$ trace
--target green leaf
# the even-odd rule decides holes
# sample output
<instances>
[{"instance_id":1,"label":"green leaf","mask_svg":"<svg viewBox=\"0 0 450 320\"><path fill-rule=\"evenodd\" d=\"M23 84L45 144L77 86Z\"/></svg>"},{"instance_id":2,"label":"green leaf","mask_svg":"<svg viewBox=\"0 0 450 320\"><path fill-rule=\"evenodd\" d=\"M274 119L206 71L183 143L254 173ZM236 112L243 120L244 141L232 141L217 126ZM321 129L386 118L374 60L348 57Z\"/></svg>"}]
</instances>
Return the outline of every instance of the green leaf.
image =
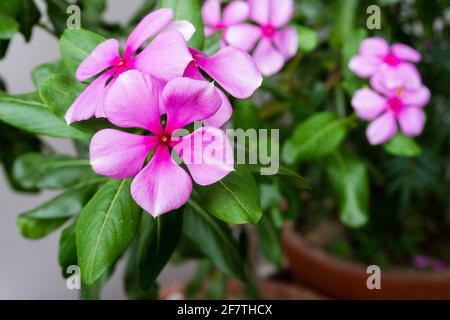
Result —
<instances>
[{"instance_id":1,"label":"green leaf","mask_svg":"<svg viewBox=\"0 0 450 320\"><path fill-rule=\"evenodd\" d=\"M17 225L22 236L31 239L39 239L46 236L61 226L69 219L79 213L95 192L98 182L87 182L67 191L64 193L34 209L19 215L17 221Z\"/></svg>"},{"instance_id":2,"label":"green leaf","mask_svg":"<svg viewBox=\"0 0 450 320\"><path fill-rule=\"evenodd\" d=\"M298 125L294 132L293 136L283 145L282 156L283 160L288 164L293 164L300 160L308 160L317 159L330 154L337 149L346 136L348 127L346 118L339 118L334 114L330 112L323 112L314 115Z\"/></svg>"},{"instance_id":3,"label":"green leaf","mask_svg":"<svg viewBox=\"0 0 450 320\"><path fill-rule=\"evenodd\" d=\"M310 52L314 50L317 47L318 43L318 36L316 31L310 28L304 27L305 26L296 25L297 33L298 31L299 41L299 48L304 52Z\"/></svg>"},{"instance_id":4,"label":"green leaf","mask_svg":"<svg viewBox=\"0 0 450 320\"><path fill-rule=\"evenodd\" d=\"M18 32L19 28L19 24L13 19L7 16L0 13L0 39L5 40L12 38L16 32Z\"/></svg>"},{"instance_id":5,"label":"green leaf","mask_svg":"<svg viewBox=\"0 0 450 320\"><path fill-rule=\"evenodd\" d=\"M353 95L355 91L359 89L364 84L364 80L360 78L349 69L349 63L352 57L358 54L359 48L361 42L368 37L368 33L366 29L359 28L359 29L353 31L352 35L345 41L342 51L343 51L342 59L343 69L343 74L344 80L342 85L349 95Z\"/></svg>"},{"instance_id":6,"label":"green leaf","mask_svg":"<svg viewBox=\"0 0 450 320\"><path fill-rule=\"evenodd\" d=\"M280 233L275 227L273 223L268 215L264 215L257 227L258 231L260 248L265 257L277 267L281 267L283 262L283 257L280 238Z\"/></svg>"},{"instance_id":7,"label":"green leaf","mask_svg":"<svg viewBox=\"0 0 450 320\"><path fill-rule=\"evenodd\" d=\"M203 50L205 41L204 32L203 33L204 27L201 14L201 8L199 0L160 0L160 7L165 8L172 8L174 15L174 21L181 20L186 20L193 24L196 30L195 34L193 36L188 43L190 48L194 48L199 50Z\"/></svg>"},{"instance_id":8,"label":"green leaf","mask_svg":"<svg viewBox=\"0 0 450 320\"><path fill-rule=\"evenodd\" d=\"M334 191L337 196L339 204L340 218L343 223L349 227L356 228L363 226L368 222L369 185L369 181L367 169L365 164L354 156L348 155L342 155L336 152L333 158L328 162L327 173Z\"/></svg>"},{"instance_id":9,"label":"green leaf","mask_svg":"<svg viewBox=\"0 0 450 320\"><path fill-rule=\"evenodd\" d=\"M61 119L56 116L42 104L38 102L28 101L23 99L11 97L0 97L0 120L13 126L34 134L63 138L78 139L88 139L89 135L69 126Z\"/></svg>"},{"instance_id":10,"label":"green leaf","mask_svg":"<svg viewBox=\"0 0 450 320\"><path fill-rule=\"evenodd\" d=\"M355 27L355 24L358 17L357 16L359 0L342 0L337 3L337 10L336 14L338 19L334 25L334 29L332 33L331 42L335 45L341 45L345 43L349 39L351 39L352 33Z\"/></svg>"},{"instance_id":11,"label":"green leaf","mask_svg":"<svg viewBox=\"0 0 450 320\"><path fill-rule=\"evenodd\" d=\"M13 171L13 175L16 181L26 188L51 189L63 189L74 186L87 180L95 180L102 179L95 175L90 166L89 160L72 158L68 156L58 155L45 155L38 153L30 153L24 155L18 159L14 165Z\"/></svg>"},{"instance_id":12,"label":"green leaf","mask_svg":"<svg viewBox=\"0 0 450 320\"><path fill-rule=\"evenodd\" d=\"M221 48L223 33L224 32L217 32L205 38L205 43L203 52L209 56L213 55L218 52Z\"/></svg>"},{"instance_id":13,"label":"green leaf","mask_svg":"<svg viewBox=\"0 0 450 320\"><path fill-rule=\"evenodd\" d=\"M56 62L43 64L38 66L32 70L32 77L33 83L37 89L38 88L42 85L42 83L52 76L56 74L63 74L67 73L67 70L61 61Z\"/></svg>"},{"instance_id":14,"label":"green leaf","mask_svg":"<svg viewBox=\"0 0 450 320\"><path fill-rule=\"evenodd\" d=\"M72 265L77 265L76 242L76 221L65 228L61 233L59 242L59 246L58 261L61 268L62 274L64 278L68 277L67 268Z\"/></svg>"},{"instance_id":15,"label":"green leaf","mask_svg":"<svg viewBox=\"0 0 450 320\"><path fill-rule=\"evenodd\" d=\"M34 25L38 23L40 19L40 13L38 9L33 0L0 0L0 13L8 16L16 21L20 27L20 31L24 36L26 41L30 41L32 30Z\"/></svg>"},{"instance_id":16,"label":"green leaf","mask_svg":"<svg viewBox=\"0 0 450 320\"><path fill-rule=\"evenodd\" d=\"M405 136L401 134L397 134L393 139L388 142L383 146L386 151L391 154L396 156L405 157L416 157L422 155L422 148L415 142L413 138Z\"/></svg>"},{"instance_id":17,"label":"green leaf","mask_svg":"<svg viewBox=\"0 0 450 320\"><path fill-rule=\"evenodd\" d=\"M183 234L206 256L212 261L217 268L227 275L241 279L245 278L245 264L242 256L239 250L239 245L233 238L230 230L227 225L214 218L201 208L200 205L190 200L187 207L185 208L183 226Z\"/></svg>"},{"instance_id":18,"label":"green leaf","mask_svg":"<svg viewBox=\"0 0 450 320\"><path fill-rule=\"evenodd\" d=\"M86 30L80 29L67 29L63 34L59 42L61 56L64 63L71 73L71 74L75 74L78 67L81 62L101 43L107 39L95 33Z\"/></svg>"},{"instance_id":19,"label":"green leaf","mask_svg":"<svg viewBox=\"0 0 450 320\"><path fill-rule=\"evenodd\" d=\"M309 181L296 172L284 166L280 165L278 172L277 171L276 176L281 176L279 177L285 178L293 183L294 186L299 189L307 189L307 190L311 189L311 187ZM246 166L252 173L256 174L260 174L263 167L263 166L258 164L256 165L246 165Z\"/></svg>"},{"instance_id":20,"label":"green leaf","mask_svg":"<svg viewBox=\"0 0 450 320\"><path fill-rule=\"evenodd\" d=\"M111 180L102 187L81 212L77 222L76 231L76 242L78 261L81 271L83 282L89 284L93 283L106 271L111 267L128 247L133 240L139 224L141 210L131 197L130 188L131 180Z\"/></svg>"},{"instance_id":21,"label":"green leaf","mask_svg":"<svg viewBox=\"0 0 450 320\"><path fill-rule=\"evenodd\" d=\"M181 232L183 217L181 209L164 215L155 219L147 213L144 213L138 238L137 255L138 275L140 288L145 292L149 290L154 283L158 276L169 260L176 248Z\"/></svg>"},{"instance_id":22,"label":"green leaf","mask_svg":"<svg viewBox=\"0 0 450 320\"><path fill-rule=\"evenodd\" d=\"M253 176L245 166L236 166L235 171L230 173L229 175L220 181L210 186L199 187L198 190L202 199L202 204L207 211L224 222L231 224L243 224L247 223L256 224L260 219L262 215L260 204L259 193L257 185Z\"/></svg>"}]
</instances>

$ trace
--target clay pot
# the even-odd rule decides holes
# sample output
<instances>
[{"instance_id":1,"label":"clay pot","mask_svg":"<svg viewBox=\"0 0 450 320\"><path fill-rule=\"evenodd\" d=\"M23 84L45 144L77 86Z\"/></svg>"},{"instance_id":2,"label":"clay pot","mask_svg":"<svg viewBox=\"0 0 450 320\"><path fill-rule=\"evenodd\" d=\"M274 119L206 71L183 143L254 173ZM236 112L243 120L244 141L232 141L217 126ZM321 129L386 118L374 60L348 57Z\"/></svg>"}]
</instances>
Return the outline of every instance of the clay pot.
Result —
<instances>
[{"instance_id":1,"label":"clay pot","mask_svg":"<svg viewBox=\"0 0 450 320\"><path fill-rule=\"evenodd\" d=\"M294 229L293 224L284 225L283 236L283 249L289 263L291 272L296 283L312 288L333 298L342 299L450 299L450 270L438 273L434 272L423 272L404 270L397 270L381 271L381 289L367 289L367 279L371 276L367 272L367 266L335 258L320 249L307 244Z\"/></svg>"}]
</instances>

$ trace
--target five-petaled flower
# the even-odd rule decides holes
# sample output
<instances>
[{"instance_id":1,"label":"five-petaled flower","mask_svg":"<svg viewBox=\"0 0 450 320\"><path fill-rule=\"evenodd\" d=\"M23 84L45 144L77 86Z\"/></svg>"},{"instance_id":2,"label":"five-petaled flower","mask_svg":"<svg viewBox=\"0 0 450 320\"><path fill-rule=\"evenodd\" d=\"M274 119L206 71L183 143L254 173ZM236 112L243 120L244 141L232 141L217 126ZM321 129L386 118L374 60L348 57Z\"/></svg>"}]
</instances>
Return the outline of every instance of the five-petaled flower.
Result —
<instances>
[{"instance_id":1,"label":"five-petaled flower","mask_svg":"<svg viewBox=\"0 0 450 320\"><path fill-rule=\"evenodd\" d=\"M78 67L76 75L77 79L82 82L100 74L84 91L72 105L66 114L67 124L88 119L92 117L105 117L104 106L104 98L111 87L120 75L129 69L137 69L152 75L156 80L167 81L182 76L185 69L192 59L184 38L192 34L196 30L189 22L180 22L172 23L173 14L171 9L161 9L151 13L145 17L128 37L123 55L119 53L119 42L115 39L109 39L97 46L94 50ZM151 37L155 37L148 46L140 52L141 48Z\"/></svg>"},{"instance_id":2,"label":"five-petaled flower","mask_svg":"<svg viewBox=\"0 0 450 320\"><path fill-rule=\"evenodd\" d=\"M105 99L104 111L108 119L115 125L122 128L139 128L149 134L140 135L128 133L113 129L107 129L100 131L93 137L90 148L91 165L96 173L113 178L120 179L134 178L131 188L132 197L144 209L155 217L181 207L187 202L192 191L192 181L188 174L172 159L170 148L180 156L195 182L201 185L208 185L217 182L233 171L233 149L223 130L209 126L203 127L181 138L176 132L195 122L207 119L217 112L222 101L213 85L205 81L200 81L187 78L177 78L168 82L163 89L161 98L157 97L160 91L152 76L136 70L130 70L120 76L111 87ZM161 120L161 110L165 110L166 120L163 126ZM153 155L146 165L147 159L153 151Z\"/></svg>"}]
</instances>

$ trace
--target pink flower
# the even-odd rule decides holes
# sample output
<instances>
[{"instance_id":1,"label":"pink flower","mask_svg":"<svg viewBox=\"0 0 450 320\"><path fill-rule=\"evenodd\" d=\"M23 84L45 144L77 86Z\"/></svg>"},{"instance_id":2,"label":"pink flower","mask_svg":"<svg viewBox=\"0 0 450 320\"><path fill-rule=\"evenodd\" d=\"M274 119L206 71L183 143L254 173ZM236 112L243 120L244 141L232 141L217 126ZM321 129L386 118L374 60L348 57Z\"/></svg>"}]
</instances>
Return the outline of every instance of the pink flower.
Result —
<instances>
[{"instance_id":1,"label":"pink flower","mask_svg":"<svg viewBox=\"0 0 450 320\"><path fill-rule=\"evenodd\" d=\"M203 21L205 25L205 33L207 37L219 31L224 31L223 38L224 39L228 28L235 25L242 25L246 20L249 16L249 7L247 2L239 0L234 1L229 4L224 8L223 17L221 13L221 5L220 0L206 0L202 8L202 13Z\"/></svg>"},{"instance_id":2,"label":"pink flower","mask_svg":"<svg viewBox=\"0 0 450 320\"><path fill-rule=\"evenodd\" d=\"M210 57L202 52L195 49L190 49L194 59L185 70L184 75L186 77L198 80L206 80L199 69L203 70L207 74L225 90L234 97L240 99L245 99L250 97L261 84L263 80L262 76L255 64L253 58L245 52L239 49L231 47L226 47ZM220 127L228 121L232 114L232 106L225 94L220 89L216 88L217 93L221 97L222 103L217 113L205 121L210 125Z\"/></svg>"},{"instance_id":3,"label":"pink flower","mask_svg":"<svg viewBox=\"0 0 450 320\"><path fill-rule=\"evenodd\" d=\"M349 67L354 73L361 77L366 78L370 77L373 86L379 83L388 88L393 89L401 86L407 89L412 90L418 89L421 85L421 77L413 63L421 62L421 54L414 49L404 44L395 44L391 46L382 38L376 37L365 39L360 45L359 54L350 60Z\"/></svg>"},{"instance_id":4,"label":"pink flower","mask_svg":"<svg viewBox=\"0 0 450 320\"><path fill-rule=\"evenodd\" d=\"M258 26L249 24L241 24L229 27L226 32L225 39L228 44L247 51L251 51L257 45L253 55L258 67L264 76L270 76L275 74L283 68L285 61L293 57L296 53L298 49L298 35L295 27L286 27L292 18L294 10L294 4L293 0L249 0L250 10L250 18L254 21L259 24ZM258 39L260 40L257 46Z\"/></svg>"},{"instance_id":5,"label":"pink flower","mask_svg":"<svg viewBox=\"0 0 450 320\"><path fill-rule=\"evenodd\" d=\"M186 67L192 59L184 39L183 34L191 32L192 25L181 22L171 25L173 14L170 9L160 9L149 14L141 21L127 39L123 56L119 52L119 42L115 39L109 39L97 46L94 50L78 67L76 75L77 79L82 82L99 75L85 90L72 105L66 114L66 120L69 124L74 122L88 119L92 117L105 117L103 107L104 99L111 87L120 75L129 69L137 69L148 73L157 79L167 81L182 75ZM137 52L147 41L157 35L148 46L140 53Z\"/></svg>"},{"instance_id":6,"label":"pink flower","mask_svg":"<svg viewBox=\"0 0 450 320\"><path fill-rule=\"evenodd\" d=\"M158 85L151 76L132 69L121 75L111 87L105 100L105 114L114 125L124 128L140 128L149 134L137 135L111 129L102 130L93 137L90 148L91 165L96 173L113 178L120 179L134 178L131 188L132 197L144 209L155 217L178 208L187 202L192 191L192 179L171 157L170 149L174 150L183 160L195 182L201 185L209 185L221 180L233 170L233 150L223 130L208 126L203 127L183 137L178 136L179 129L183 128L196 121L203 121L218 111L221 101L213 85L207 82L183 78L170 80L164 88L160 99ZM164 105L164 110L168 116L164 127L161 122L160 100ZM154 154L149 162L144 164L152 150Z\"/></svg>"},{"instance_id":7,"label":"pink flower","mask_svg":"<svg viewBox=\"0 0 450 320\"><path fill-rule=\"evenodd\" d=\"M368 127L366 133L369 142L373 145L383 144L392 138L397 132L397 120L404 135L414 137L420 135L423 130L425 122L425 115L422 108L427 105L430 99L430 91L423 85L417 89L411 90L400 87L392 90L385 88L380 94L370 89L366 88L358 90L353 97L352 101L352 105L359 117L364 120L373 121Z\"/></svg>"}]
</instances>

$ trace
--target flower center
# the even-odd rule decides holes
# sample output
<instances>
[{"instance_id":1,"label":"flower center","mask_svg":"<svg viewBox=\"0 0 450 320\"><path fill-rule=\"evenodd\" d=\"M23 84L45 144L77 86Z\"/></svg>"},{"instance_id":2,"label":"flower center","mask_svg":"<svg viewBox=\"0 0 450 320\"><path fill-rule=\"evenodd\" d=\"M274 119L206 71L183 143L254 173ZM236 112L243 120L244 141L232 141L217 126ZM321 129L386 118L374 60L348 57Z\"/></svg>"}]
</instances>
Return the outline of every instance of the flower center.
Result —
<instances>
[{"instance_id":1,"label":"flower center","mask_svg":"<svg viewBox=\"0 0 450 320\"><path fill-rule=\"evenodd\" d=\"M402 111L404 106L403 102L400 98L395 96L395 97L390 98L388 101L388 103L390 110L397 114Z\"/></svg>"},{"instance_id":2,"label":"flower center","mask_svg":"<svg viewBox=\"0 0 450 320\"><path fill-rule=\"evenodd\" d=\"M160 143L166 145L170 144L171 140L171 137L168 135L163 135L159 137Z\"/></svg>"},{"instance_id":3,"label":"flower center","mask_svg":"<svg viewBox=\"0 0 450 320\"><path fill-rule=\"evenodd\" d=\"M275 35L276 31L276 28L274 26L270 25L267 25L262 27L262 33L265 38L271 38Z\"/></svg>"},{"instance_id":4,"label":"flower center","mask_svg":"<svg viewBox=\"0 0 450 320\"><path fill-rule=\"evenodd\" d=\"M117 64L117 67L121 68L119 67L124 67L126 63L122 58Z\"/></svg>"},{"instance_id":5,"label":"flower center","mask_svg":"<svg viewBox=\"0 0 450 320\"><path fill-rule=\"evenodd\" d=\"M223 23L221 22L219 23L214 27L219 30L224 30L226 27L227 26Z\"/></svg>"},{"instance_id":6,"label":"flower center","mask_svg":"<svg viewBox=\"0 0 450 320\"><path fill-rule=\"evenodd\" d=\"M398 66L401 62L401 61L398 57L391 53L388 53L384 58L384 63L388 64L390 66L394 66L392 67Z\"/></svg>"}]
</instances>

